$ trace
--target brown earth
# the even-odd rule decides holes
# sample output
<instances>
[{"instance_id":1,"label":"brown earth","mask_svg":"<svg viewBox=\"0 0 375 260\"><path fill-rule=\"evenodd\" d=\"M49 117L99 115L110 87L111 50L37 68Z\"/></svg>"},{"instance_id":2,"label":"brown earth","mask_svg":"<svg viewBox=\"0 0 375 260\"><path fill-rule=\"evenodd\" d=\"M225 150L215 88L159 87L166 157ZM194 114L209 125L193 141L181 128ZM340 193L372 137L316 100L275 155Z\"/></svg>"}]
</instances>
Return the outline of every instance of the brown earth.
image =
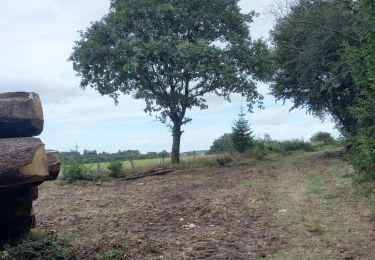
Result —
<instances>
[{"instance_id":1,"label":"brown earth","mask_svg":"<svg viewBox=\"0 0 375 260\"><path fill-rule=\"evenodd\" d=\"M153 176L135 180L117 180L99 183L87 182L62 186L55 183L47 183L42 186L35 207L38 228L56 231L58 236L72 245L76 258L81 259L256 259L264 258L277 259L375 259L375 191L363 192L362 188L352 184L350 176L354 172L348 163L329 154L318 152L316 153L298 153L287 156L270 157L266 160L251 164L245 163L231 167L216 167L178 171L161 176Z\"/></svg>"},{"instance_id":2,"label":"brown earth","mask_svg":"<svg viewBox=\"0 0 375 260\"><path fill-rule=\"evenodd\" d=\"M41 186L39 200L34 204L38 227L56 230L58 235L73 244L76 258L85 259L100 258L107 253L116 252L122 259L251 259L268 256L278 241L276 229L275 218L253 198L254 193L267 195L269 188L245 187L242 184L259 177L253 175L254 167L242 166L238 167L182 171L176 171L167 175L149 177L134 181L119 180L110 182L60 186L56 185Z\"/></svg>"}]
</instances>

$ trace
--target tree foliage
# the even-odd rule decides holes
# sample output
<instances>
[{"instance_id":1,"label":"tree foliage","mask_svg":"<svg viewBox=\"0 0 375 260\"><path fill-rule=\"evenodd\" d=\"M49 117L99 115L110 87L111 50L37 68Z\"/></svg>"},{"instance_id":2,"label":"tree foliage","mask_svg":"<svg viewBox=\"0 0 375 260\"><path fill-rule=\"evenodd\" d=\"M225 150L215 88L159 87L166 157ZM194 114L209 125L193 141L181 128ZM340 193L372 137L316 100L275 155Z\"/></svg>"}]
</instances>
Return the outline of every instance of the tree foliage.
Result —
<instances>
[{"instance_id":1,"label":"tree foliage","mask_svg":"<svg viewBox=\"0 0 375 260\"><path fill-rule=\"evenodd\" d=\"M298 0L291 7L288 13L279 18L271 34L274 46L274 59L277 70L274 76L274 82L271 87L273 93L277 99L285 101L289 99L293 101L293 108L303 107L316 116L323 118L327 113L333 117L339 129L345 133L353 131L356 126L356 121L349 108L356 104L357 97L361 94L353 79L350 67L345 60L344 51L346 45L355 46L360 44L353 25L357 17L353 9L354 1L328 0Z\"/></svg>"},{"instance_id":2,"label":"tree foliage","mask_svg":"<svg viewBox=\"0 0 375 260\"><path fill-rule=\"evenodd\" d=\"M123 161L141 159L151 159L157 157L150 157L146 154L142 154L137 150L129 150L123 151L119 150L119 151L115 153L102 152L98 153L96 150L91 151L85 149L82 155L78 151L60 152L65 162L67 162L71 160L75 160L79 159L86 163L99 163L115 161Z\"/></svg>"},{"instance_id":3,"label":"tree foliage","mask_svg":"<svg viewBox=\"0 0 375 260\"><path fill-rule=\"evenodd\" d=\"M247 98L250 107L261 98L255 88L255 80L265 80L270 71L267 46L261 41L254 41L250 38L249 25L253 20L254 12L242 14L237 0L112 0L109 12L102 20L93 23L86 31L81 33L81 39L76 41L70 59L73 63L73 67L81 78L81 88L92 87L103 95L109 95L117 102L120 94L130 95L134 98L144 100L146 104L145 112L156 115L164 123L171 123L173 139L172 152L172 162L178 162L182 126L192 120L187 115L187 111L195 107L207 109L205 94L213 93L228 100L231 93L240 93Z\"/></svg>"},{"instance_id":4,"label":"tree foliage","mask_svg":"<svg viewBox=\"0 0 375 260\"><path fill-rule=\"evenodd\" d=\"M348 48L348 61L352 68L355 81L360 88L362 94L357 106L353 109L353 113L358 122L358 129L352 135L350 139L351 149L351 157L354 166L364 179L371 179L375 180L375 30L375 2L371 0L360 0L358 3L358 11L359 15L362 19L357 22L356 27L361 40L361 43L359 47Z\"/></svg>"},{"instance_id":5,"label":"tree foliage","mask_svg":"<svg viewBox=\"0 0 375 260\"><path fill-rule=\"evenodd\" d=\"M241 110L238 116L238 119L234 121L232 128L232 133L231 137L233 145L233 148L237 151L241 153L245 152L248 148L252 146L253 140L252 131L251 131L249 122L246 118L246 112L245 114L242 107Z\"/></svg>"},{"instance_id":6,"label":"tree foliage","mask_svg":"<svg viewBox=\"0 0 375 260\"><path fill-rule=\"evenodd\" d=\"M364 177L368 179L375 179L375 50L375 4L373 0L347 0L343 1L335 0L298 0L291 8L289 12L280 18L272 33L273 41L275 45L274 57L277 68L274 78L275 82L272 86L272 92L277 98L282 100L291 99L294 103L294 107L306 107L309 111L318 116L323 116L327 113L333 116L339 129L346 139L353 164L356 170Z\"/></svg>"},{"instance_id":7,"label":"tree foliage","mask_svg":"<svg viewBox=\"0 0 375 260\"><path fill-rule=\"evenodd\" d=\"M210 154L218 154L232 151L233 147L233 144L231 134L226 133L220 137L216 139L215 139L208 152Z\"/></svg>"},{"instance_id":8,"label":"tree foliage","mask_svg":"<svg viewBox=\"0 0 375 260\"><path fill-rule=\"evenodd\" d=\"M330 133L326 132L316 132L310 139L310 141L314 143L318 143L320 142L324 144L324 145L328 145L336 143L336 141L335 139Z\"/></svg>"}]
</instances>

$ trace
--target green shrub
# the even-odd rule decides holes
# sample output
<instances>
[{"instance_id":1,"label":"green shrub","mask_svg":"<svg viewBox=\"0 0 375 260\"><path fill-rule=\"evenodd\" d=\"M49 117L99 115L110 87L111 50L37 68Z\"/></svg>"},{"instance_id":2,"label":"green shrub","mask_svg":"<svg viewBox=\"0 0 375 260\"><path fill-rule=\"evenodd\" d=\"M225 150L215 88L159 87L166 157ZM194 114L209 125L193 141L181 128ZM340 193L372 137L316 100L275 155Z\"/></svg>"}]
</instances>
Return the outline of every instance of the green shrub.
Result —
<instances>
[{"instance_id":1,"label":"green shrub","mask_svg":"<svg viewBox=\"0 0 375 260\"><path fill-rule=\"evenodd\" d=\"M208 152L208 154L220 154L228 152L232 152L233 149L232 134L225 133L224 135L214 140L214 141Z\"/></svg>"},{"instance_id":2,"label":"green shrub","mask_svg":"<svg viewBox=\"0 0 375 260\"><path fill-rule=\"evenodd\" d=\"M357 180L361 182L371 181L375 181L375 131L373 131L373 138L368 138L370 137L361 133L362 128L357 135L350 140L350 146L349 153L352 164L357 173ZM375 127L372 128L375 130Z\"/></svg>"},{"instance_id":3,"label":"green shrub","mask_svg":"<svg viewBox=\"0 0 375 260\"><path fill-rule=\"evenodd\" d=\"M254 140L254 149L260 153L263 156L268 153L272 152L277 153L286 153L288 152L301 150L308 151L313 151L314 149L313 145L309 142L307 142L302 139L297 139L287 140L281 141L273 140L269 134L265 134L263 138L258 138Z\"/></svg>"},{"instance_id":4,"label":"green shrub","mask_svg":"<svg viewBox=\"0 0 375 260\"><path fill-rule=\"evenodd\" d=\"M122 175L122 171L123 163L120 161L113 161L112 163L111 161L107 167L110 172L110 174L109 172L110 177L116 178L124 176Z\"/></svg>"},{"instance_id":5,"label":"green shrub","mask_svg":"<svg viewBox=\"0 0 375 260\"><path fill-rule=\"evenodd\" d=\"M266 156L268 152L264 144L257 141L256 140L254 147L249 150L246 154L251 158L253 158L259 160L263 159Z\"/></svg>"},{"instance_id":6,"label":"green shrub","mask_svg":"<svg viewBox=\"0 0 375 260\"><path fill-rule=\"evenodd\" d=\"M79 160L72 160L67 163L67 164L64 169L62 177L62 180L66 182L71 183L78 180L86 180L90 179L88 174L91 169L91 167L90 166L83 163Z\"/></svg>"},{"instance_id":7,"label":"green shrub","mask_svg":"<svg viewBox=\"0 0 375 260\"><path fill-rule=\"evenodd\" d=\"M122 259L122 256L120 251L116 250L111 250L109 251L108 251L103 255L102 260L113 260Z\"/></svg>"},{"instance_id":8,"label":"green shrub","mask_svg":"<svg viewBox=\"0 0 375 260\"><path fill-rule=\"evenodd\" d=\"M310 142L306 142L302 140L298 139L291 139L293 140L289 140L280 142L281 146L282 149L287 152L292 151L296 151L300 150L307 151L313 151L314 149L311 143Z\"/></svg>"},{"instance_id":9,"label":"green shrub","mask_svg":"<svg viewBox=\"0 0 375 260\"><path fill-rule=\"evenodd\" d=\"M6 246L0 253L0 260L26 259L46 259L59 260L72 259L72 252L67 248L63 246L63 241L59 241L56 236L54 232L40 231L42 232L35 232L30 234L22 243L17 246L13 247Z\"/></svg>"},{"instance_id":10,"label":"green shrub","mask_svg":"<svg viewBox=\"0 0 375 260\"><path fill-rule=\"evenodd\" d=\"M302 150L302 151L306 151L310 152L315 150L312 144L303 140L299 139L295 139L282 141L277 141L268 139L266 140L262 139L258 139L255 143L255 147L262 156L263 157L268 153L274 153L287 154L290 152Z\"/></svg>"},{"instance_id":11,"label":"green shrub","mask_svg":"<svg viewBox=\"0 0 375 260\"><path fill-rule=\"evenodd\" d=\"M323 143L325 145L331 145L336 143L336 141L335 139L330 133L326 132L316 132L310 139L310 141L313 143Z\"/></svg>"},{"instance_id":12,"label":"green shrub","mask_svg":"<svg viewBox=\"0 0 375 260\"><path fill-rule=\"evenodd\" d=\"M233 162L233 159L230 157L226 155L222 156L216 159L217 163L221 166L223 166L227 165L232 162Z\"/></svg>"}]
</instances>

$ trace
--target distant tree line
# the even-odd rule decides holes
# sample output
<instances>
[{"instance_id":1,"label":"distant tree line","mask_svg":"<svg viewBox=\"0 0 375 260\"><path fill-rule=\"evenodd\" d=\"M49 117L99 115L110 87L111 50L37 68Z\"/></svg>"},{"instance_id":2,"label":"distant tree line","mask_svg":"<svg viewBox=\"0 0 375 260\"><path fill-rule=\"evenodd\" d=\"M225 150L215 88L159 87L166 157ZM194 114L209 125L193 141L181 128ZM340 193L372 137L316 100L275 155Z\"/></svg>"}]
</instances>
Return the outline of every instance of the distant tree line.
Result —
<instances>
[{"instance_id":1,"label":"distant tree line","mask_svg":"<svg viewBox=\"0 0 375 260\"><path fill-rule=\"evenodd\" d=\"M84 162L91 163L99 163L116 161L137 160L142 159L146 159L165 158L170 156L170 153L166 151L156 152L150 152L143 154L138 150L123 150L125 151L120 150L115 153L111 153L103 152L99 153L95 150L87 150L85 149L82 154L80 152L76 151L62 152L63 160L66 162L79 159Z\"/></svg>"},{"instance_id":2,"label":"distant tree line","mask_svg":"<svg viewBox=\"0 0 375 260\"><path fill-rule=\"evenodd\" d=\"M272 140L271 136L265 133L264 138L260 138L254 139L253 132L251 129L250 124L242 107L241 108L237 120L234 121L232 125L232 133L226 133L214 141L207 154L217 154L238 152L243 153L250 151L259 153L260 155L264 155L269 152L285 153L298 150L313 151L316 146L337 144L338 142L330 133L324 132L320 132L316 133L310 138L310 142L307 142L302 139L295 139L283 141Z\"/></svg>"},{"instance_id":3,"label":"distant tree line","mask_svg":"<svg viewBox=\"0 0 375 260\"><path fill-rule=\"evenodd\" d=\"M324 132L318 132L311 137L309 142L302 139L280 140L273 140L269 134L264 134L264 137L252 138L251 140L251 144L246 146L246 150L241 150L244 152L256 152L262 154L272 152L277 153L286 154L293 151L297 151L301 150L306 151L314 151L316 147L328 145L335 145L340 144L340 141L335 139L330 133ZM215 139L208 152L208 154L217 154L239 152L241 151L235 145L236 140L234 133L225 133L225 134L216 139Z\"/></svg>"}]
</instances>

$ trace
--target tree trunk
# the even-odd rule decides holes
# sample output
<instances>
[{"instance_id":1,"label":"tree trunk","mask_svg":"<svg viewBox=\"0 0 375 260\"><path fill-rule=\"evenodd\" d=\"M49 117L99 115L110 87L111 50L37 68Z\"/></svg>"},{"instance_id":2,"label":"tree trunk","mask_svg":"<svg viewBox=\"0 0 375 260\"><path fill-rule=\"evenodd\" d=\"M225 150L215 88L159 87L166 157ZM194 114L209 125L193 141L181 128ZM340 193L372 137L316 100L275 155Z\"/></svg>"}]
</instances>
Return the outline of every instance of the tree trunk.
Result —
<instances>
[{"instance_id":1,"label":"tree trunk","mask_svg":"<svg viewBox=\"0 0 375 260\"><path fill-rule=\"evenodd\" d=\"M0 138L28 137L39 135L42 131L44 122L43 113L41 103L38 95L34 93L24 92L16 92L14 93L6 93L0 94Z\"/></svg>"},{"instance_id":2,"label":"tree trunk","mask_svg":"<svg viewBox=\"0 0 375 260\"><path fill-rule=\"evenodd\" d=\"M180 163L180 142L182 133L181 128L181 123L174 123L172 130L173 141L172 145L171 160L172 164L176 164Z\"/></svg>"}]
</instances>

